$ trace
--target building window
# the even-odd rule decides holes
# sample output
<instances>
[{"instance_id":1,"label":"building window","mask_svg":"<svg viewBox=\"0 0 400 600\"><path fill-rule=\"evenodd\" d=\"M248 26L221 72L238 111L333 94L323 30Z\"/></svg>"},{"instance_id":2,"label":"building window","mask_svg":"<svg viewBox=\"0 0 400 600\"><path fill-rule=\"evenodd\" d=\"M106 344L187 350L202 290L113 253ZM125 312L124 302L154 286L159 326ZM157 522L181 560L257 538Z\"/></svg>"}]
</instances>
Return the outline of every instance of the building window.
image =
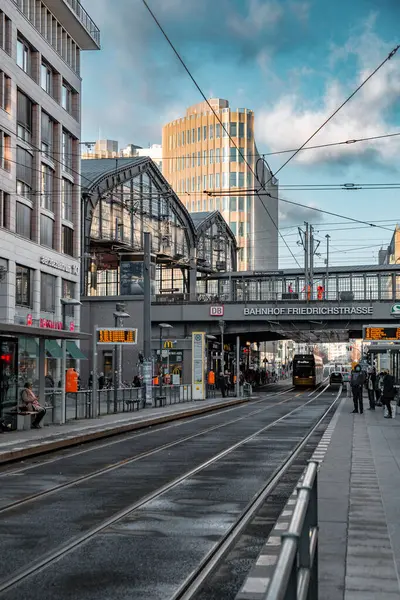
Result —
<instances>
[{"instance_id":1,"label":"building window","mask_svg":"<svg viewBox=\"0 0 400 600\"><path fill-rule=\"evenodd\" d=\"M253 185L253 175L249 170L247 173L247 187L251 188Z\"/></svg>"},{"instance_id":2,"label":"building window","mask_svg":"<svg viewBox=\"0 0 400 600\"><path fill-rule=\"evenodd\" d=\"M62 297L65 298L71 299L75 299L75 283L71 281L63 279L62 282Z\"/></svg>"},{"instance_id":3,"label":"building window","mask_svg":"<svg viewBox=\"0 0 400 600\"><path fill-rule=\"evenodd\" d=\"M30 99L18 90L17 97L17 135L22 139L27 142L31 142L32 130L32 117L33 105Z\"/></svg>"},{"instance_id":4,"label":"building window","mask_svg":"<svg viewBox=\"0 0 400 600\"><path fill-rule=\"evenodd\" d=\"M200 142L201 140L201 129L199 126L197 129L197 141Z\"/></svg>"},{"instance_id":5,"label":"building window","mask_svg":"<svg viewBox=\"0 0 400 600\"><path fill-rule=\"evenodd\" d=\"M213 164L214 162L214 150L212 149L210 149L209 160L210 164Z\"/></svg>"},{"instance_id":6,"label":"building window","mask_svg":"<svg viewBox=\"0 0 400 600\"><path fill-rule=\"evenodd\" d=\"M226 163L228 162L229 158L229 149L226 145L223 149L223 162Z\"/></svg>"},{"instance_id":7,"label":"building window","mask_svg":"<svg viewBox=\"0 0 400 600\"><path fill-rule=\"evenodd\" d=\"M181 136L182 142L182 146L185 145L185 131L182 131Z\"/></svg>"},{"instance_id":8,"label":"building window","mask_svg":"<svg viewBox=\"0 0 400 600\"><path fill-rule=\"evenodd\" d=\"M196 167L195 166L195 160L196 156L195 153L192 153L192 168Z\"/></svg>"},{"instance_id":9,"label":"building window","mask_svg":"<svg viewBox=\"0 0 400 600\"><path fill-rule=\"evenodd\" d=\"M17 201L16 204L16 233L31 240L31 219L32 209L28 206Z\"/></svg>"},{"instance_id":10,"label":"building window","mask_svg":"<svg viewBox=\"0 0 400 600\"><path fill-rule=\"evenodd\" d=\"M41 117L41 149L44 154L47 158L52 158L53 136L54 127L54 123L50 117L46 113L42 112Z\"/></svg>"},{"instance_id":11,"label":"building window","mask_svg":"<svg viewBox=\"0 0 400 600\"><path fill-rule=\"evenodd\" d=\"M209 205L209 210L212 211L214 210L214 199L212 198L210 198Z\"/></svg>"},{"instance_id":12,"label":"building window","mask_svg":"<svg viewBox=\"0 0 400 600\"><path fill-rule=\"evenodd\" d=\"M191 191L194 192L195 190L195 177L192 177L192 182Z\"/></svg>"},{"instance_id":13,"label":"building window","mask_svg":"<svg viewBox=\"0 0 400 600\"><path fill-rule=\"evenodd\" d=\"M64 220L73 221L72 206L73 188L73 184L65 179L62 179L61 189L62 201L62 217Z\"/></svg>"},{"instance_id":14,"label":"building window","mask_svg":"<svg viewBox=\"0 0 400 600\"><path fill-rule=\"evenodd\" d=\"M10 195L5 192L0 190L0 227L8 229L10 228Z\"/></svg>"},{"instance_id":15,"label":"building window","mask_svg":"<svg viewBox=\"0 0 400 600\"><path fill-rule=\"evenodd\" d=\"M54 223L51 218L47 216L42 214L40 217L40 241L41 245L46 246L52 248L53 246L53 233Z\"/></svg>"},{"instance_id":16,"label":"building window","mask_svg":"<svg viewBox=\"0 0 400 600\"><path fill-rule=\"evenodd\" d=\"M213 174L209 174L209 189L212 190L214 189L214 176Z\"/></svg>"},{"instance_id":17,"label":"building window","mask_svg":"<svg viewBox=\"0 0 400 600\"><path fill-rule=\"evenodd\" d=\"M53 192L53 172L51 168L44 164L42 164L41 167L41 207L49 210L53 210L52 196Z\"/></svg>"},{"instance_id":18,"label":"building window","mask_svg":"<svg viewBox=\"0 0 400 600\"><path fill-rule=\"evenodd\" d=\"M62 166L64 170L68 173L72 173L72 145L73 139L71 135L67 131L63 130L62 137Z\"/></svg>"},{"instance_id":19,"label":"building window","mask_svg":"<svg viewBox=\"0 0 400 600\"><path fill-rule=\"evenodd\" d=\"M237 151L236 147L230 147L230 162L237 162Z\"/></svg>"},{"instance_id":20,"label":"building window","mask_svg":"<svg viewBox=\"0 0 400 600\"><path fill-rule=\"evenodd\" d=\"M29 268L18 265L16 265L16 280L15 303L17 306L32 307L31 292L31 271Z\"/></svg>"},{"instance_id":21,"label":"building window","mask_svg":"<svg viewBox=\"0 0 400 600\"><path fill-rule=\"evenodd\" d=\"M244 211L244 197L239 197L239 211Z\"/></svg>"},{"instance_id":22,"label":"building window","mask_svg":"<svg viewBox=\"0 0 400 600\"><path fill-rule=\"evenodd\" d=\"M7 17L3 11L0 11L0 47L6 52L11 55L12 45L11 41L12 39L12 27L11 20Z\"/></svg>"},{"instance_id":23,"label":"building window","mask_svg":"<svg viewBox=\"0 0 400 600\"><path fill-rule=\"evenodd\" d=\"M74 255L73 248L73 236L74 230L69 227L63 225L62 228L62 252L65 254L72 256Z\"/></svg>"},{"instance_id":24,"label":"building window","mask_svg":"<svg viewBox=\"0 0 400 600\"><path fill-rule=\"evenodd\" d=\"M192 132L192 139L191 137L192 143L195 143L195 130L193 127Z\"/></svg>"},{"instance_id":25,"label":"building window","mask_svg":"<svg viewBox=\"0 0 400 600\"><path fill-rule=\"evenodd\" d=\"M50 95L52 95L52 86L53 72L50 66L49 67L46 63L42 63L41 66L41 78L40 80L42 89L43 89Z\"/></svg>"},{"instance_id":26,"label":"building window","mask_svg":"<svg viewBox=\"0 0 400 600\"><path fill-rule=\"evenodd\" d=\"M244 163L244 153L245 151L243 147L240 147L239 150L239 157L238 159L239 163Z\"/></svg>"},{"instance_id":27,"label":"building window","mask_svg":"<svg viewBox=\"0 0 400 600\"><path fill-rule=\"evenodd\" d=\"M244 123L239 123L239 138L244 138Z\"/></svg>"},{"instance_id":28,"label":"building window","mask_svg":"<svg viewBox=\"0 0 400 600\"><path fill-rule=\"evenodd\" d=\"M70 86L64 81L63 82L62 86L61 103L62 107L70 114L72 114L72 90Z\"/></svg>"},{"instance_id":29,"label":"building window","mask_svg":"<svg viewBox=\"0 0 400 600\"><path fill-rule=\"evenodd\" d=\"M31 68L31 48L25 40L18 36L17 43L17 64L25 73L30 74Z\"/></svg>"},{"instance_id":30,"label":"building window","mask_svg":"<svg viewBox=\"0 0 400 600\"><path fill-rule=\"evenodd\" d=\"M247 139L250 140L251 140L252 136L252 130L250 125L248 123L247 128Z\"/></svg>"},{"instance_id":31,"label":"building window","mask_svg":"<svg viewBox=\"0 0 400 600\"><path fill-rule=\"evenodd\" d=\"M220 138L221 136L221 127L220 123L217 123L216 126L216 138Z\"/></svg>"},{"instance_id":32,"label":"building window","mask_svg":"<svg viewBox=\"0 0 400 600\"><path fill-rule=\"evenodd\" d=\"M237 135L237 123L235 122L231 122L230 125L230 136L232 137L236 137Z\"/></svg>"},{"instance_id":33,"label":"building window","mask_svg":"<svg viewBox=\"0 0 400 600\"><path fill-rule=\"evenodd\" d=\"M231 212L235 212L237 209L237 198L235 197L230 197L230 207L229 207Z\"/></svg>"},{"instance_id":34,"label":"building window","mask_svg":"<svg viewBox=\"0 0 400 600\"><path fill-rule=\"evenodd\" d=\"M213 139L214 135L214 127L215 126L211 125L209 127L209 138L212 139Z\"/></svg>"},{"instance_id":35,"label":"building window","mask_svg":"<svg viewBox=\"0 0 400 600\"><path fill-rule=\"evenodd\" d=\"M201 176L198 176L197 179L197 191L199 192L201 188Z\"/></svg>"},{"instance_id":36,"label":"building window","mask_svg":"<svg viewBox=\"0 0 400 600\"><path fill-rule=\"evenodd\" d=\"M200 151L198 151L197 156L197 165L200 166L201 166L201 155Z\"/></svg>"},{"instance_id":37,"label":"building window","mask_svg":"<svg viewBox=\"0 0 400 600\"><path fill-rule=\"evenodd\" d=\"M220 148L216 148L215 153L215 161L216 163L220 163Z\"/></svg>"},{"instance_id":38,"label":"building window","mask_svg":"<svg viewBox=\"0 0 400 600\"><path fill-rule=\"evenodd\" d=\"M229 174L229 183L230 187L236 187L237 185L237 174L235 171L231 171Z\"/></svg>"},{"instance_id":39,"label":"building window","mask_svg":"<svg viewBox=\"0 0 400 600\"><path fill-rule=\"evenodd\" d=\"M203 139L204 141L207 140L207 126L205 126L207 125L203 126Z\"/></svg>"},{"instance_id":40,"label":"building window","mask_svg":"<svg viewBox=\"0 0 400 600\"><path fill-rule=\"evenodd\" d=\"M41 300L40 305L42 311L47 312L54 312L55 308L56 277L52 275L41 272Z\"/></svg>"},{"instance_id":41,"label":"building window","mask_svg":"<svg viewBox=\"0 0 400 600\"><path fill-rule=\"evenodd\" d=\"M6 171L10 171L11 165L10 161L11 157L11 137L2 131L0 129L0 167Z\"/></svg>"},{"instance_id":42,"label":"building window","mask_svg":"<svg viewBox=\"0 0 400 600\"><path fill-rule=\"evenodd\" d=\"M207 163L207 152L205 149L203 152L203 165L204 167Z\"/></svg>"},{"instance_id":43,"label":"building window","mask_svg":"<svg viewBox=\"0 0 400 600\"><path fill-rule=\"evenodd\" d=\"M32 181L33 159L32 154L26 150L18 146L17 147L17 163L16 167L17 189L17 193L21 195L29 197L32 189Z\"/></svg>"},{"instance_id":44,"label":"building window","mask_svg":"<svg viewBox=\"0 0 400 600\"><path fill-rule=\"evenodd\" d=\"M238 235L241 237L245 236L244 235L244 222L240 222L239 225L239 231Z\"/></svg>"},{"instance_id":45,"label":"building window","mask_svg":"<svg viewBox=\"0 0 400 600\"><path fill-rule=\"evenodd\" d=\"M204 192L207 188L207 175L203 175L203 190Z\"/></svg>"},{"instance_id":46,"label":"building window","mask_svg":"<svg viewBox=\"0 0 400 600\"><path fill-rule=\"evenodd\" d=\"M241 172L239 172L238 175L238 187L243 188L245 186L244 181L245 174Z\"/></svg>"},{"instance_id":47,"label":"building window","mask_svg":"<svg viewBox=\"0 0 400 600\"><path fill-rule=\"evenodd\" d=\"M215 177L216 182L215 186L217 190L218 189L220 188L220 173L216 173L216 179Z\"/></svg>"},{"instance_id":48,"label":"building window","mask_svg":"<svg viewBox=\"0 0 400 600\"><path fill-rule=\"evenodd\" d=\"M225 190L226 189L229 187L228 173L224 172L222 175L222 186Z\"/></svg>"},{"instance_id":49,"label":"building window","mask_svg":"<svg viewBox=\"0 0 400 600\"><path fill-rule=\"evenodd\" d=\"M236 237L237 231L237 223L235 222L230 222L230 224L229 225L231 230Z\"/></svg>"},{"instance_id":50,"label":"building window","mask_svg":"<svg viewBox=\"0 0 400 600\"><path fill-rule=\"evenodd\" d=\"M190 180L188 177L186 180L186 192L190 192Z\"/></svg>"},{"instance_id":51,"label":"building window","mask_svg":"<svg viewBox=\"0 0 400 600\"><path fill-rule=\"evenodd\" d=\"M0 70L0 107L4 110L9 113L11 112L11 78L7 76L4 72Z\"/></svg>"}]
</instances>

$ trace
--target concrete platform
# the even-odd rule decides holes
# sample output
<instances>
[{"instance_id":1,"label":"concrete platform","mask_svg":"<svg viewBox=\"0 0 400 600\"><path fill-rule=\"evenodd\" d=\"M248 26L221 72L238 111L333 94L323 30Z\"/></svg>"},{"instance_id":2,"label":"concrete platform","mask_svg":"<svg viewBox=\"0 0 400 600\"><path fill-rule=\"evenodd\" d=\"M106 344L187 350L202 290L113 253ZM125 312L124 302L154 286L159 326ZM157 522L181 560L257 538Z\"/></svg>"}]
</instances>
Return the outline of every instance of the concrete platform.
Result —
<instances>
[{"instance_id":1,"label":"concrete platform","mask_svg":"<svg viewBox=\"0 0 400 600\"><path fill-rule=\"evenodd\" d=\"M394 419L383 419L383 408L377 407L375 411L365 410L364 415L352 414L353 405L351 399L344 399L335 429L319 472L319 522L320 526L319 551L319 599L328 600L400 600L399 570L400 564L400 414Z\"/></svg>"},{"instance_id":2,"label":"concrete platform","mask_svg":"<svg viewBox=\"0 0 400 600\"><path fill-rule=\"evenodd\" d=\"M0 464L83 443L176 420L202 414L223 408L227 408L242 404L254 398L238 398L214 399L171 405L159 408L147 408L136 412L108 415L94 419L70 422L63 425L50 425L39 429L32 429L28 431L17 431L1 434L0 441Z\"/></svg>"}]
</instances>

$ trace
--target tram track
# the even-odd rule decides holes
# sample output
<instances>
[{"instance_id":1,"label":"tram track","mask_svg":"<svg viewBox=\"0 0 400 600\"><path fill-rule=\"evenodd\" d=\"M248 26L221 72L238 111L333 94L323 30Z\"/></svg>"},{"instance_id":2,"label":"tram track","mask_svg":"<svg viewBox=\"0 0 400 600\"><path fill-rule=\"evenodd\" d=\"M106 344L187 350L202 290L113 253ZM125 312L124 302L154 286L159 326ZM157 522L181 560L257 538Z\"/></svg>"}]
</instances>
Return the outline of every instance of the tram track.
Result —
<instances>
[{"instance_id":1,"label":"tram track","mask_svg":"<svg viewBox=\"0 0 400 600\"><path fill-rule=\"evenodd\" d=\"M217 464L227 457L232 456L237 450L250 443L254 443L256 439L272 429L277 428L295 414L304 411L305 407L312 405L330 386L326 386L313 398L303 403L247 436L193 468L183 473L178 477L115 513L95 526L88 529L81 535L74 538L45 554L37 560L31 561L28 567L19 570L9 577L0 582L0 594L14 590L23 582L43 572L54 563L58 561L79 549L95 537L113 527L140 509L145 508L194 477ZM296 457L300 448L306 443L312 433L339 399L340 391L334 401L329 403L319 420L302 440L297 443L293 451L282 466L274 471L272 476L262 490L246 509L245 513L239 519L236 526L230 529L217 547L225 548L232 536L237 534L241 522L243 527L249 516L255 511L275 482L279 479ZM187 594L200 575L199 568L194 579L194 574L180 588L179 594L172 597L181 598L191 597L181 594ZM212 556L216 556L214 550L202 564L201 571L205 574L211 564ZM220 426L215 426L212 430L220 428ZM13 599L19 596L10 595ZM255 414L263 411L254 411ZM244 420L241 418L233 421Z\"/></svg>"},{"instance_id":2,"label":"tram track","mask_svg":"<svg viewBox=\"0 0 400 600\"><path fill-rule=\"evenodd\" d=\"M290 397L274 404L270 404L234 419L201 430L193 434L184 436L168 443L159 445L148 451L139 453L69 481L52 487L43 491L30 495L2 506L0 498L0 515L24 505L35 500L51 495L74 486L84 481L87 481L111 471L161 452L190 440L246 419L257 414L265 412L288 402L292 399ZM34 468L38 469L38 465L35 465L4 473L0 475L0 482L2 477L18 476L25 472ZM70 454L69 458L81 455L94 449L76 453ZM137 440L140 436L147 435L143 433L136 436L129 436L125 441L132 439ZM103 445L102 448L115 444L119 442L113 442ZM276 394L277 397L293 390L289 390ZM175 426L171 425L161 430L162 432ZM259 400L253 404L259 404L265 402L265 400ZM200 417L195 420L203 419L205 417ZM145 433L154 433L149 431Z\"/></svg>"}]
</instances>

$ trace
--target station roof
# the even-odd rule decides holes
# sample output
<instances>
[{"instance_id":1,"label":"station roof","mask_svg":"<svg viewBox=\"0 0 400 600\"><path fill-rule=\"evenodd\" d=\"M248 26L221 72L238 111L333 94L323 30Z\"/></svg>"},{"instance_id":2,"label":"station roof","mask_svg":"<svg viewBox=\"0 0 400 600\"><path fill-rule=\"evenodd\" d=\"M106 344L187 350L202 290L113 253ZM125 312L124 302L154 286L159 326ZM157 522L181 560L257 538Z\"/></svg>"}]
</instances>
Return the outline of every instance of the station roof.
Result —
<instances>
[{"instance_id":1,"label":"station roof","mask_svg":"<svg viewBox=\"0 0 400 600\"><path fill-rule=\"evenodd\" d=\"M150 160L148 157L136 157L132 158L114 158L92 159L83 159L81 162L81 183L83 191L90 191L104 176L113 174L113 172L118 173L121 169L135 167Z\"/></svg>"},{"instance_id":2,"label":"station roof","mask_svg":"<svg viewBox=\"0 0 400 600\"><path fill-rule=\"evenodd\" d=\"M203 212L191 212L190 215L195 227L197 235L200 235L208 230L214 223L218 222L223 228L230 239L235 249L237 248L237 241L235 236L229 226L220 212L216 210L217 211Z\"/></svg>"}]
</instances>

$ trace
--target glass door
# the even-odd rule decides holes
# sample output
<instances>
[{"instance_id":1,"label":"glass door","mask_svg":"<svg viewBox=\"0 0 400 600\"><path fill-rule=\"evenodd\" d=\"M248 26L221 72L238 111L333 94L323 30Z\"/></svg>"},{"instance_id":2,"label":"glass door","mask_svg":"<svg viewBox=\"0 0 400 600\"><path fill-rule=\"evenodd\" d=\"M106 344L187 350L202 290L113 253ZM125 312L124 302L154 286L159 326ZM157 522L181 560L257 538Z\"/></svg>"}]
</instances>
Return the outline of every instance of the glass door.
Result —
<instances>
[{"instance_id":1,"label":"glass door","mask_svg":"<svg viewBox=\"0 0 400 600\"><path fill-rule=\"evenodd\" d=\"M15 409L18 401L18 373L17 366L18 344L16 339L0 338L0 417L4 416L13 409Z\"/></svg>"}]
</instances>

